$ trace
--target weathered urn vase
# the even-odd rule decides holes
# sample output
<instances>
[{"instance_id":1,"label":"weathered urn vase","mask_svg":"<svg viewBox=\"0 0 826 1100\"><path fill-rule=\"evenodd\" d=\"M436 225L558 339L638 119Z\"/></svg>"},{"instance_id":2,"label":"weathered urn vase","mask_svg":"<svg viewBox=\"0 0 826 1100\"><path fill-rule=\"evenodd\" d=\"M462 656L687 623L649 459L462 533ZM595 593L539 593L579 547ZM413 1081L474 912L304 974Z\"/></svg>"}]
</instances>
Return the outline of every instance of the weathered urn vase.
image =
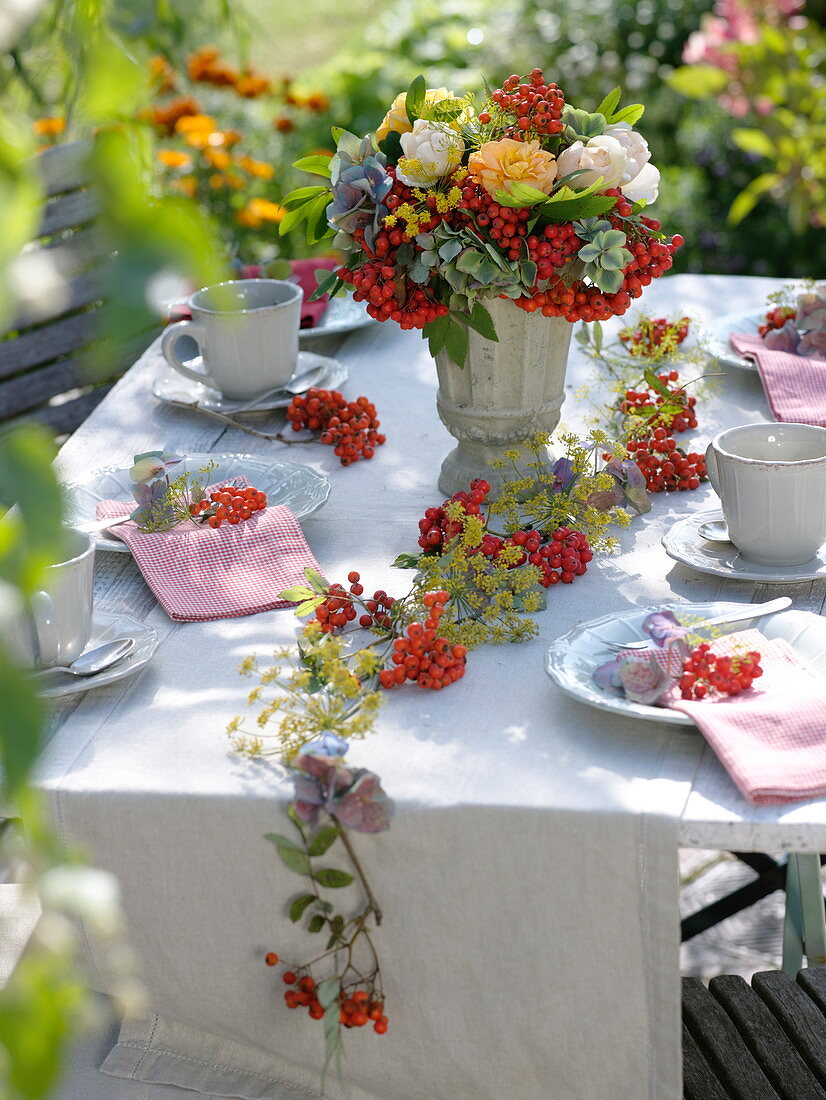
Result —
<instances>
[{"instance_id":1,"label":"weathered urn vase","mask_svg":"<svg viewBox=\"0 0 826 1100\"><path fill-rule=\"evenodd\" d=\"M438 485L446 497L466 488L475 477L486 477L495 491L497 485L514 474L510 459L506 471L490 467L491 459L504 459L506 451L520 451L516 465L523 471L536 456L523 444L536 433L550 434L558 424L564 396L565 375L573 325L562 317L547 318L538 313L527 313L505 298L486 301L499 341L490 341L471 329L466 363L460 368L444 350L435 355L439 382L437 409L442 422L459 443L442 464Z\"/></svg>"}]
</instances>

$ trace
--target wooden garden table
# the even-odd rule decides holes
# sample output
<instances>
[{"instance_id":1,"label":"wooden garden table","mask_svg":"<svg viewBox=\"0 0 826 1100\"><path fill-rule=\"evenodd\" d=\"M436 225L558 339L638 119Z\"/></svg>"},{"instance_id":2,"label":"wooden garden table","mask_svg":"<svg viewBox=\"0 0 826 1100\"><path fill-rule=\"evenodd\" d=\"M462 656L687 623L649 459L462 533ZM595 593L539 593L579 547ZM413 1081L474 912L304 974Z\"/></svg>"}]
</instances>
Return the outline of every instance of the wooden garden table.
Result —
<instances>
[{"instance_id":1,"label":"wooden garden table","mask_svg":"<svg viewBox=\"0 0 826 1100\"><path fill-rule=\"evenodd\" d=\"M377 771L399 807L390 833L358 839L387 916L379 935L390 999L391 1031L384 1038L354 1033L343 1085L329 1080L325 1095L344 1098L552 1097L556 1100L676 1100L680 1091L677 875L677 846L795 853L792 877L804 882L811 962L824 954L818 853L826 850L826 800L759 809L744 802L697 731L600 713L564 696L541 670L546 644L581 620L665 601L762 600L788 591L796 608L822 613L826 585L759 586L725 581L676 565L661 550L660 535L687 511L708 508L711 489L657 497L653 511L624 531L619 555L597 560L577 583L552 590L538 638L520 645L475 651L464 680L439 695L408 689L387 699L375 736L351 748L352 761ZM124 1036L107 1064L108 1071L160 1088L163 1081L220 1095L294 1097L317 1095L320 1036L309 1021L283 1009L276 980L260 961L269 948L292 960L308 956L307 935L284 918L284 903L300 883L280 865L261 834L284 829L289 784L277 767L234 757L221 731L242 708L249 686L234 673L242 656L291 641L295 624L289 610L194 625L167 620L128 555L99 553L96 568L96 606L145 619L162 639L155 660L137 676L54 705L49 744L38 777L62 834L89 847L92 861L120 875L130 930L157 1018ZM435 415L435 370L417 334L378 324L349 335L337 353L351 370L346 395L367 394L376 404L389 441L373 460L343 470L325 446L286 448L160 404L150 393L158 352L150 348L62 449L58 466L67 480L149 449L265 454L306 463L328 474L333 487L328 505L302 524L311 547L331 581L359 568L366 584L401 593L408 581L389 565L400 551L415 549L418 517L440 500L435 475L451 441ZM760 304L779 280L685 275L662 279L645 291L645 309L703 317ZM702 408L696 447L728 425L769 417L757 374L731 370ZM565 424L580 420L572 393L594 372L572 351ZM787 963L792 966L795 947L790 926ZM255 421L271 431L278 418Z\"/></svg>"}]
</instances>

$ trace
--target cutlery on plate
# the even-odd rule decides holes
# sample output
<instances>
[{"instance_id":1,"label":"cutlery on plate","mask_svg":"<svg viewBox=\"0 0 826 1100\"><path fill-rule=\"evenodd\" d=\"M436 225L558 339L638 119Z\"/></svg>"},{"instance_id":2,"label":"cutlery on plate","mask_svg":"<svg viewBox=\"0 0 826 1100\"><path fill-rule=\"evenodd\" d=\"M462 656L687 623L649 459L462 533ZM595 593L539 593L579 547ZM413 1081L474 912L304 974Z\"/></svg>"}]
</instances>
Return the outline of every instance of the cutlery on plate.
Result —
<instances>
[{"instance_id":1,"label":"cutlery on plate","mask_svg":"<svg viewBox=\"0 0 826 1100\"><path fill-rule=\"evenodd\" d=\"M233 415L250 411L263 401L277 395L297 394L302 393L322 377L328 367L328 363L321 363L284 383L257 396L253 399L240 407L233 410Z\"/></svg>"},{"instance_id":2,"label":"cutlery on plate","mask_svg":"<svg viewBox=\"0 0 826 1100\"><path fill-rule=\"evenodd\" d=\"M95 520L81 522L73 525L76 529L85 533L91 534L103 532L111 528L129 521L130 517L128 514L119 518L99 518Z\"/></svg>"},{"instance_id":3,"label":"cutlery on plate","mask_svg":"<svg viewBox=\"0 0 826 1100\"><path fill-rule=\"evenodd\" d=\"M730 543L731 541L727 527L723 520L705 521L699 525L697 529L698 533L704 540L713 542Z\"/></svg>"},{"instance_id":4,"label":"cutlery on plate","mask_svg":"<svg viewBox=\"0 0 826 1100\"><path fill-rule=\"evenodd\" d=\"M740 611L727 613L722 615L703 620L696 624L692 624L690 628L693 631L712 626L728 624L763 617L788 608L793 601L788 597L779 597L766 603L755 605L744 605ZM648 639L623 643L601 639L612 649L617 651L638 650L643 650L651 646L651 638Z\"/></svg>"},{"instance_id":5,"label":"cutlery on plate","mask_svg":"<svg viewBox=\"0 0 826 1100\"><path fill-rule=\"evenodd\" d=\"M114 641L108 642L80 656L70 666L55 666L37 670L37 677L56 672L67 673L74 676L85 677L96 674L110 667L128 655L135 648L135 638L124 638Z\"/></svg>"}]
</instances>

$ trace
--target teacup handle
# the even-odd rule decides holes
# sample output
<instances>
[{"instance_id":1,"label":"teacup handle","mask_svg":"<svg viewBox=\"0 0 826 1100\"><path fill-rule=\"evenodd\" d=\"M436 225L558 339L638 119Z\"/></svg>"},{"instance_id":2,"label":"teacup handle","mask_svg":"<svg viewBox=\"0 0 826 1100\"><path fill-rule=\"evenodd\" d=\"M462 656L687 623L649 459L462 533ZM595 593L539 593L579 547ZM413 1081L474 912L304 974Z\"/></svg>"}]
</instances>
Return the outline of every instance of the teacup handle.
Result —
<instances>
[{"instance_id":1,"label":"teacup handle","mask_svg":"<svg viewBox=\"0 0 826 1100\"><path fill-rule=\"evenodd\" d=\"M716 455L714 448L713 443L709 443L705 453L705 461L707 477L717 495L720 496L719 485L719 474Z\"/></svg>"},{"instance_id":2,"label":"teacup handle","mask_svg":"<svg viewBox=\"0 0 826 1100\"><path fill-rule=\"evenodd\" d=\"M31 609L35 628L37 647L36 662L39 667L49 667L58 663L59 641L53 601L47 592L39 591L34 593L31 599Z\"/></svg>"},{"instance_id":3,"label":"teacup handle","mask_svg":"<svg viewBox=\"0 0 826 1100\"><path fill-rule=\"evenodd\" d=\"M216 388L215 382L208 373L195 371L185 365L177 354L176 347L181 337L187 335L194 339L199 348L202 358L205 362L204 349L206 341L204 327L199 322L191 320L182 320L168 326L163 332L161 346L162 353L168 363L173 369L198 383Z\"/></svg>"}]
</instances>

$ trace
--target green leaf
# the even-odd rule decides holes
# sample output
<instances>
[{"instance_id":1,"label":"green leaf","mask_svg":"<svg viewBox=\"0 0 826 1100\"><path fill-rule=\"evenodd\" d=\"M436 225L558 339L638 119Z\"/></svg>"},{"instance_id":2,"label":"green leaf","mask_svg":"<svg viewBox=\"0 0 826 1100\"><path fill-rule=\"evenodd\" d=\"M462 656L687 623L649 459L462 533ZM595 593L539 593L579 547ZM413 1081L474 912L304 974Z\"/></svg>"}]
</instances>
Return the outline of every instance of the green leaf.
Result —
<instances>
[{"instance_id":1,"label":"green leaf","mask_svg":"<svg viewBox=\"0 0 826 1100\"><path fill-rule=\"evenodd\" d=\"M305 578L315 593L326 596L328 586L326 581L321 574L307 566L304 571Z\"/></svg>"},{"instance_id":2,"label":"green leaf","mask_svg":"<svg viewBox=\"0 0 826 1100\"><path fill-rule=\"evenodd\" d=\"M548 198L548 194L528 185L517 181L511 181L507 189L500 189L495 192L496 201L501 205L514 208L532 207Z\"/></svg>"},{"instance_id":3,"label":"green leaf","mask_svg":"<svg viewBox=\"0 0 826 1100\"><path fill-rule=\"evenodd\" d=\"M401 143L401 136L399 132L391 130L379 144L380 151L384 153L389 164L394 165L403 154Z\"/></svg>"},{"instance_id":4,"label":"green leaf","mask_svg":"<svg viewBox=\"0 0 826 1100\"><path fill-rule=\"evenodd\" d=\"M309 211L309 205L306 203L287 212L279 224L279 235L285 235L290 232L306 219Z\"/></svg>"},{"instance_id":5,"label":"green leaf","mask_svg":"<svg viewBox=\"0 0 826 1100\"><path fill-rule=\"evenodd\" d=\"M320 914L315 914L311 919L307 927L310 933L316 933L322 930L326 922L324 917Z\"/></svg>"},{"instance_id":6,"label":"green leaf","mask_svg":"<svg viewBox=\"0 0 826 1100\"><path fill-rule=\"evenodd\" d=\"M264 835L266 839L278 847L300 851L304 850L302 846L293 840L280 834L270 833Z\"/></svg>"},{"instance_id":7,"label":"green leaf","mask_svg":"<svg viewBox=\"0 0 826 1100\"><path fill-rule=\"evenodd\" d=\"M601 352L603 345L603 330L601 322L597 320L593 322L592 327L591 334L593 341L594 347L597 353ZM585 342L588 343L588 336L586 331L585 336Z\"/></svg>"},{"instance_id":8,"label":"green leaf","mask_svg":"<svg viewBox=\"0 0 826 1100\"><path fill-rule=\"evenodd\" d=\"M329 192L324 192L311 202L306 209L307 231L307 239L309 244L315 244L332 231L327 220L327 209L329 205L330 197Z\"/></svg>"},{"instance_id":9,"label":"green leaf","mask_svg":"<svg viewBox=\"0 0 826 1100\"><path fill-rule=\"evenodd\" d=\"M445 262L449 262L456 258L463 249L463 246L460 240L454 238L447 241L439 247L438 252L439 257ZM421 236L418 241L421 245Z\"/></svg>"},{"instance_id":10,"label":"green leaf","mask_svg":"<svg viewBox=\"0 0 826 1100\"><path fill-rule=\"evenodd\" d=\"M617 86L610 92L605 97L595 109L595 113L603 115L608 121L616 109L619 103L621 96L621 87Z\"/></svg>"},{"instance_id":11,"label":"green leaf","mask_svg":"<svg viewBox=\"0 0 826 1100\"><path fill-rule=\"evenodd\" d=\"M313 590L303 586L297 586L280 591L278 598L293 603L297 603L313 596L314 594Z\"/></svg>"},{"instance_id":12,"label":"green leaf","mask_svg":"<svg viewBox=\"0 0 826 1100\"><path fill-rule=\"evenodd\" d=\"M308 185L295 189L287 194L281 202L282 206L289 210L296 208L309 203L321 194L331 195L330 188L319 185Z\"/></svg>"},{"instance_id":13,"label":"green leaf","mask_svg":"<svg viewBox=\"0 0 826 1100\"><path fill-rule=\"evenodd\" d=\"M766 173L756 178L742 191L736 197L728 213L727 221L732 225L737 225L751 212L761 197L783 181L779 173Z\"/></svg>"},{"instance_id":14,"label":"green leaf","mask_svg":"<svg viewBox=\"0 0 826 1100\"><path fill-rule=\"evenodd\" d=\"M333 977L320 982L317 989L317 997L322 1008L326 1009L336 1003L341 989L340 980L338 977Z\"/></svg>"},{"instance_id":15,"label":"green leaf","mask_svg":"<svg viewBox=\"0 0 826 1100\"><path fill-rule=\"evenodd\" d=\"M24 781L36 758L41 744L43 712L42 706L30 681L10 664L7 654L0 650L0 698L2 702L0 709L0 746L2 750L3 788L6 795L12 795Z\"/></svg>"},{"instance_id":16,"label":"green leaf","mask_svg":"<svg viewBox=\"0 0 826 1100\"><path fill-rule=\"evenodd\" d=\"M412 568L417 569L420 563L420 554L415 554L402 553L391 563L391 567L406 569Z\"/></svg>"},{"instance_id":17,"label":"green leaf","mask_svg":"<svg viewBox=\"0 0 826 1100\"><path fill-rule=\"evenodd\" d=\"M424 76L419 73L411 83L407 92L405 103L405 108L411 127L421 115L422 109L425 103L426 83Z\"/></svg>"},{"instance_id":18,"label":"green leaf","mask_svg":"<svg viewBox=\"0 0 826 1100\"><path fill-rule=\"evenodd\" d=\"M468 337L467 328L450 317L445 342L445 347L451 359L460 367L464 367L468 350Z\"/></svg>"},{"instance_id":19,"label":"green leaf","mask_svg":"<svg viewBox=\"0 0 826 1100\"><path fill-rule=\"evenodd\" d=\"M445 315L438 318L424 326L423 331L424 336L428 339L429 350L433 359L441 351L445 344L450 321L449 316Z\"/></svg>"},{"instance_id":20,"label":"green leaf","mask_svg":"<svg viewBox=\"0 0 826 1100\"><path fill-rule=\"evenodd\" d=\"M478 252L472 248L467 248L457 258L455 264L457 270L466 274L475 275L478 271L483 261L483 256Z\"/></svg>"},{"instance_id":21,"label":"green leaf","mask_svg":"<svg viewBox=\"0 0 826 1100\"><path fill-rule=\"evenodd\" d=\"M622 122L626 122L629 126L633 126L643 115L645 111L644 105L640 104L631 104L613 116L611 120L611 124Z\"/></svg>"},{"instance_id":22,"label":"green leaf","mask_svg":"<svg viewBox=\"0 0 826 1100\"><path fill-rule=\"evenodd\" d=\"M279 845L277 849L278 854L284 864L290 869L297 873L308 877L312 877L312 871L309 859L305 852L291 848L286 848Z\"/></svg>"},{"instance_id":23,"label":"green leaf","mask_svg":"<svg viewBox=\"0 0 826 1100\"><path fill-rule=\"evenodd\" d=\"M551 205L543 205L542 210L542 216L546 221L557 222L573 221L583 217L598 216L611 210L616 202L615 197L593 194L571 199L561 200Z\"/></svg>"},{"instance_id":24,"label":"green leaf","mask_svg":"<svg viewBox=\"0 0 826 1100\"><path fill-rule=\"evenodd\" d=\"M600 135L604 132L606 125L606 119L604 115L597 113L592 113L566 105L563 109L562 116L563 122L574 130L578 137L586 139Z\"/></svg>"},{"instance_id":25,"label":"green leaf","mask_svg":"<svg viewBox=\"0 0 826 1100\"><path fill-rule=\"evenodd\" d=\"M311 894L303 894L298 897L291 903L289 911L289 919L294 923L298 922L307 908L315 899L315 895Z\"/></svg>"},{"instance_id":26,"label":"green leaf","mask_svg":"<svg viewBox=\"0 0 826 1100\"><path fill-rule=\"evenodd\" d=\"M294 613L297 617L302 618L313 613L324 601L324 597L315 597L304 601L294 608Z\"/></svg>"},{"instance_id":27,"label":"green leaf","mask_svg":"<svg viewBox=\"0 0 826 1100\"><path fill-rule=\"evenodd\" d=\"M582 247L577 254L582 261L588 263L595 261L601 255L601 249L597 244L589 242Z\"/></svg>"},{"instance_id":28,"label":"green leaf","mask_svg":"<svg viewBox=\"0 0 826 1100\"><path fill-rule=\"evenodd\" d=\"M665 384L661 382L657 374L649 368L644 371L644 378L648 387L660 395L667 399L671 398L671 394Z\"/></svg>"},{"instance_id":29,"label":"green leaf","mask_svg":"<svg viewBox=\"0 0 826 1100\"><path fill-rule=\"evenodd\" d=\"M331 158L322 154L315 154L301 158L293 164L294 168L313 174L324 176L329 178L331 174L330 161Z\"/></svg>"},{"instance_id":30,"label":"green leaf","mask_svg":"<svg viewBox=\"0 0 826 1100\"><path fill-rule=\"evenodd\" d=\"M316 857L325 854L326 852L339 836L339 829L337 825L324 826L316 832L310 841L307 849L308 853L311 857Z\"/></svg>"},{"instance_id":31,"label":"green leaf","mask_svg":"<svg viewBox=\"0 0 826 1100\"><path fill-rule=\"evenodd\" d=\"M732 138L739 147L748 153L766 157L772 158L776 152L775 145L767 135L760 130L744 128L738 128L732 131Z\"/></svg>"},{"instance_id":32,"label":"green leaf","mask_svg":"<svg viewBox=\"0 0 826 1100\"><path fill-rule=\"evenodd\" d=\"M321 886L331 888L339 888L349 886L353 881L353 875L346 872L331 868L324 868L314 873L313 877Z\"/></svg>"},{"instance_id":33,"label":"green leaf","mask_svg":"<svg viewBox=\"0 0 826 1100\"><path fill-rule=\"evenodd\" d=\"M666 80L672 89L684 96L697 99L703 99L715 96L724 90L729 80L728 74L716 66L705 64L696 64L677 68Z\"/></svg>"},{"instance_id":34,"label":"green leaf","mask_svg":"<svg viewBox=\"0 0 826 1100\"><path fill-rule=\"evenodd\" d=\"M498 342L498 338L493 321L487 309L483 306L481 302L476 301L469 315L467 315L467 323L484 337L494 342Z\"/></svg>"}]
</instances>

